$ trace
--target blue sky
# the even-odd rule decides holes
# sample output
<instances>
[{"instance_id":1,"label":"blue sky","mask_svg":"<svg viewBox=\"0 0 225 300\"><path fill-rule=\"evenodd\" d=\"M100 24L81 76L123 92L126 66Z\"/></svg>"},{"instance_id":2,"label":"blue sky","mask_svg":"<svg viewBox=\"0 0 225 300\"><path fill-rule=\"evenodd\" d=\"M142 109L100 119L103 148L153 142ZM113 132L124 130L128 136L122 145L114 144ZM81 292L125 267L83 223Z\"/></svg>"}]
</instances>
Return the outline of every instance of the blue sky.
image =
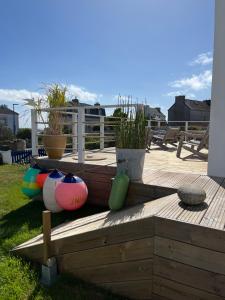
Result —
<instances>
[{"instance_id":1,"label":"blue sky","mask_svg":"<svg viewBox=\"0 0 225 300\"><path fill-rule=\"evenodd\" d=\"M146 100L151 106L161 106L165 112L174 102L174 94L186 94L191 98L201 99L210 98L214 20L214 0L40 0L36 1L24 0L8 0L1 2L0 15L0 103L7 103L10 107L14 103L22 103L22 99L31 95L37 96L43 83L57 82L69 85L70 95L75 95L84 102L93 103L97 100L104 104L112 104L117 102L116 95L131 95L140 102ZM18 111L24 110L24 106L17 106Z\"/></svg>"}]
</instances>

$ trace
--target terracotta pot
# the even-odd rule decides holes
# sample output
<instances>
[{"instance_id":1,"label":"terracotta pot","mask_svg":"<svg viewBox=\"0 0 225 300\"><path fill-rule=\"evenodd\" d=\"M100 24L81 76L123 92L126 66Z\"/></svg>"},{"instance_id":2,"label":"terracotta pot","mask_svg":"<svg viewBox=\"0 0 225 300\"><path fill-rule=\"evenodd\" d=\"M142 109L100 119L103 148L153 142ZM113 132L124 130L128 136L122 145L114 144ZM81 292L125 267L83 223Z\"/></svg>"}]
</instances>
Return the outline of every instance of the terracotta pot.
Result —
<instances>
[{"instance_id":1,"label":"terracotta pot","mask_svg":"<svg viewBox=\"0 0 225 300\"><path fill-rule=\"evenodd\" d=\"M43 144L49 158L52 159L58 159L62 158L64 152L66 147L66 143L67 137L63 135L44 135L43 138Z\"/></svg>"}]
</instances>

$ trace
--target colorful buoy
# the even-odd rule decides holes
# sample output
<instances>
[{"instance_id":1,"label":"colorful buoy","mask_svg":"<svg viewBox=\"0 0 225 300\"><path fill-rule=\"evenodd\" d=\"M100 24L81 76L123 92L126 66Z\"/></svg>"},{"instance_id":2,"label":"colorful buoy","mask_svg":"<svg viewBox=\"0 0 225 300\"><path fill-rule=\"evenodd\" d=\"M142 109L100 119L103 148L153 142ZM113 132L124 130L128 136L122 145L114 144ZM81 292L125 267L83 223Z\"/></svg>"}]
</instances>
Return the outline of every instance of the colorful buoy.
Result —
<instances>
[{"instance_id":1,"label":"colorful buoy","mask_svg":"<svg viewBox=\"0 0 225 300\"><path fill-rule=\"evenodd\" d=\"M83 206L85 203L87 199L88 193L87 187L83 180L80 178L69 173L65 177L56 187L55 194L56 200L59 206L66 210L76 210Z\"/></svg>"},{"instance_id":2,"label":"colorful buoy","mask_svg":"<svg viewBox=\"0 0 225 300\"><path fill-rule=\"evenodd\" d=\"M61 182L64 177L64 175L60 172L56 170L53 170L46 179L43 188L43 200L46 207L46 208L52 212L59 212L63 210L63 208L58 205L55 198L55 190L58 183Z\"/></svg>"},{"instance_id":3,"label":"colorful buoy","mask_svg":"<svg viewBox=\"0 0 225 300\"><path fill-rule=\"evenodd\" d=\"M36 180L37 185L42 189L45 181L50 173L48 172L50 171L45 170L41 170L41 172L37 175Z\"/></svg>"},{"instance_id":4,"label":"colorful buoy","mask_svg":"<svg viewBox=\"0 0 225 300\"><path fill-rule=\"evenodd\" d=\"M36 181L37 176L41 171L41 170L37 165L33 165L35 166L29 168L26 172L23 178L22 189L22 191L27 197L32 198L40 194L41 193L41 189L38 185Z\"/></svg>"}]
</instances>

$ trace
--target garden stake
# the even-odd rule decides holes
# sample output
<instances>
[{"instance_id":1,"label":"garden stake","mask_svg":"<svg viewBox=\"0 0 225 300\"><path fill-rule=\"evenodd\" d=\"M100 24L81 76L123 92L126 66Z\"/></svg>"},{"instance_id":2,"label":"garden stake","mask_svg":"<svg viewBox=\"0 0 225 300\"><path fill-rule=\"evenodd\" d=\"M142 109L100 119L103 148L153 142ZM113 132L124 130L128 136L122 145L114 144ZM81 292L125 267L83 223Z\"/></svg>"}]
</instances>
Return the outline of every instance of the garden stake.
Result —
<instances>
[{"instance_id":1,"label":"garden stake","mask_svg":"<svg viewBox=\"0 0 225 300\"><path fill-rule=\"evenodd\" d=\"M51 212L46 210L47 211L43 211L42 215L43 225L43 259L42 270L41 283L45 285L50 286L56 280L57 276L57 265L55 257L51 257Z\"/></svg>"}]
</instances>

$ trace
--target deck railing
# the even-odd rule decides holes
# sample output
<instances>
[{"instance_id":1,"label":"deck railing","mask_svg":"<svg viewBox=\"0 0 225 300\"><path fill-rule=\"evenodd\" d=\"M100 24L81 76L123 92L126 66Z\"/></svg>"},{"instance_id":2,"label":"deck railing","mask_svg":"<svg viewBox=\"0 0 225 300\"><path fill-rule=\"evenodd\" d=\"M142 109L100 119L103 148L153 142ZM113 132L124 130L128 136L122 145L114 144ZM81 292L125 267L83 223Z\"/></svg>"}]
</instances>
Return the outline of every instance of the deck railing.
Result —
<instances>
[{"instance_id":1,"label":"deck railing","mask_svg":"<svg viewBox=\"0 0 225 300\"><path fill-rule=\"evenodd\" d=\"M102 108L107 109L114 109L123 107L123 105L107 105L103 106L79 106L48 109L44 109L41 111L47 114L51 110L60 111L65 117L65 121L63 121L62 125L67 126L68 133L64 134L68 137L66 153L70 153L77 154L79 163L85 163L85 150L89 149L94 146L100 150L104 150L104 148L115 143L115 129L120 118L111 116L105 116L85 113L86 109L90 110L94 109L94 110ZM168 126L180 127L181 129L186 131L191 130L200 130L206 128L210 122L206 121L164 121L148 120L147 127L154 129L162 129ZM32 138L32 156L38 156L38 149L43 148L41 142L41 138L43 135L44 130L43 125L48 125L47 117L45 121L39 117L40 111L35 110L31 110ZM138 104L132 104L133 108Z\"/></svg>"},{"instance_id":2,"label":"deck railing","mask_svg":"<svg viewBox=\"0 0 225 300\"><path fill-rule=\"evenodd\" d=\"M197 130L204 130L208 127L210 122L208 121L166 121L164 120L160 121L152 120L148 120L148 127L154 129L162 129L169 126L170 127L178 127L182 130L184 131Z\"/></svg>"},{"instance_id":3,"label":"deck railing","mask_svg":"<svg viewBox=\"0 0 225 300\"><path fill-rule=\"evenodd\" d=\"M44 147L41 143L41 138L44 134L44 130L43 126L48 124L47 117L44 122L39 116L41 110L42 113L47 113L53 110L58 111L65 115L65 121L62 122L62 125L67 126L71 133L64 134L68 137L69 141L67 144L66 152L74 153L78 155L78 163L85 163L85 148L89 148L93 145L97 145L100 150L104 150L105 146L111 143L115 143L115 129L118 125L118 121L120 118L112 116L105 116L93 114L89 114L85 113L85 110L94 110L102 108L109 109L123 108L123 105L106 105L104 106L82 106L58 108L46 109L38 110L31 110L32 138L32 155L37 157L38 153L38 149ZM136 104L133 104L132 107L136 107Z\"/></svg>"}]
</instances>

